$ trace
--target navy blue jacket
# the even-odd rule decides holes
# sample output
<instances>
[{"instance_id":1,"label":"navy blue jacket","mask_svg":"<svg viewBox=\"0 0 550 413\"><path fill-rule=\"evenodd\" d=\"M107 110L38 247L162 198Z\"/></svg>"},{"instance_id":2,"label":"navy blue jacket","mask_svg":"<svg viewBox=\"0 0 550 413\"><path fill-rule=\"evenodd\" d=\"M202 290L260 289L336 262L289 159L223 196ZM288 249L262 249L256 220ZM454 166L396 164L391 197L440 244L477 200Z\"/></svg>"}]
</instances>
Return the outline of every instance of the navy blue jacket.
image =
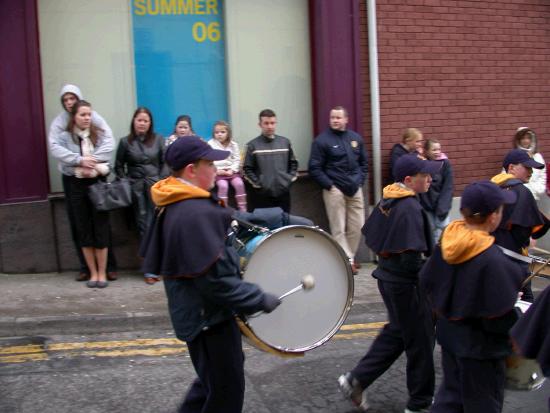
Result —
<instances>
[{"instance_id":1,"label":"navy blue jacket","mask_svg":"<svg viewBox=\"0 0 550 413\"><path fill-rule=\"evenodd\" d=\"M404 198L389 199L383 198L370 215L362 229L366 244L371 249L379 256L378 266L373 272L373 277L384 281L404 283L416 283L418 279L418 273L422 266L422 253L429 253L433 247L429 230L428 218L415 196L402 197Z\"/></svg>"},{"instance_id":2,"label":"navy blue jacket","mask_svg":"<svg viewBox=\"0 0 550 413\"><path fill-rule=\"evenodd\" d=\"M233 317L235 313L244 314L251 314L264 309L263 304L264 294L258 286L241 280L239 276L239 258L233 247L227 246L223 254L209 270L202 276L191 278L165 278L164 283L171 320L178 339L185 341L191 341L203 330Z\"/></svg>"},{"instance_id":3,"label":"navy blue jacket","mask_svg":"<svg viewBox=\"0 0 550 413\"><path fill-rule=\"evenodd\" d=\"M333 185L347 196L353 196L363 185L367 175L368 167L367 153L364 146L363 139L360 135L351 130L339 131L328 129L316 137L312 145L309 163L309 172L312 178L324 189L328 190Z\"/></svg>"},{"instance_id":4,"label":"navy blue jacket","mask_svg":"<svg viewBox=\"0 0 550 413\"><path fill-rule=\"evenodd\" d=\"M523 249L528 247L530 242L530 237L537 239L545 235L549 228L550 222L540 211L534 198L530 190L518 179L512 179L501 185L501 187L515 192L517 196L516 204L504 205L503 216L500 225L493 234L496 240L496 244L521 254ZM535 232L533 232L535 228L539 229Z\"/></svg>"},{"instance_id":5,"label":"navy blue jacket","mask_svg":"<svg viewBox=\"0 0 550 413\"><path fill-rule=\"evenodd\" d=\"M180 340L189 341L195 339L200 332L216 324L232 318L237 313L251 314L264 309L265 294L257 285L243 281L240 277L239 256L226 236L228 231L233 210L221 206L214 197L186 199L166 205L162 213L158 213L144 241L141 252L144 257L143 271L163 275L170 315L176 335Z\"/></svg>"},{"instance_id":6,"label":"navy blue jacket","mask_svg":"<svg viewBox=\"0 0 550 413\"><path fill-rule=\"evenodd\" d=\"M399 158L402 156L411 153L401 144L397 143L392 147L390 155L389 170L389 179L388 184L395 182L395 180L393 172L393 168Z\"/></svg>"},{"instance_id":7,"label":"navy blue jacket","mask_svg":"<svg viewBox=\"0 0 550 413\"><path fill-rule=\"evenodd\" d=\"M429 189L426 193L419 194L419 199L422 206L425 210L435 214L438 218L443 219L447 216L452 206L453 184L453 177L451 165L448 159L445 159L441 161L437 161L443 163L438 173L432 175L432 182Z\"/></svg>"},{"instance_id":8,"label":"navy blue jacket","mask_svg":"<svg viewBox=\"0 0 550 413\"><path fill-rule=\"evenodd\" d=\"M427 294L433 309L437 316L437 339L441 346L455 356L478 359L494 359L504 357L511 352L511 347L508 332L517 319L514 306L523 279L527 275L521 263L504 255L495 244L469 260L459 264L449 264L443 258L441 247L437 245L433 254L423 267L419 275L421 286Z\"/></svg>"}]
</instances>

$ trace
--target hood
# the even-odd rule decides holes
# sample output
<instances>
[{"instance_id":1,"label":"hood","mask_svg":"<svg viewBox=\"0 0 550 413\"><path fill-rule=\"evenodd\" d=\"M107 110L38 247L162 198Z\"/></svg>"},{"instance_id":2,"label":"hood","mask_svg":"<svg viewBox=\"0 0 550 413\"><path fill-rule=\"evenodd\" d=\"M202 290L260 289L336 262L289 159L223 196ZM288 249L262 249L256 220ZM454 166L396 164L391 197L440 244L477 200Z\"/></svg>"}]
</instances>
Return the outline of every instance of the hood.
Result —
<instances>
[{"instance_id":1,"label":"hood","mask_svg":"<svg viewBox=\"0 0 550 413\"><path fill-rule=\"evenodd\" d=\"M499 174L498 174L491 178L491 181L499 186L503 186L506 182L513 179L518 179L512 174L510 174L503 172Z\"/></svg>"},{"instance_id":2,"label":"hood","mask_svg":"<svg viewBox=\"0 0 550 413\"><path fill-rule=\"evenodd\" d=\"M383 199L395 199L402 198L410 196L415 196L416 194L414 191L401 185L397 183L393 183L383 188Z\"/></svg>"},{"instance_id":3,"label":"hood","mask_svg":"<svg viewBox=\"0 0 550 413\"><path fill-rule=\"evenodd\" d=\"M479 230L474 230L466 226L464 220L457 220L449 224L442 234L441 241L441 248L443 259L450 264L459 264L468 261L491 247L495 241L494 237L487 232Z\"/></svg>"},{"instance_id":4,"label":"hood","mask_svg":"<svg viewBox=\"0 0 550 413\"><path fill-rule=\"evenodd\" d=\"M71 93L75 95L79 100L83 99L81 91L78 87L78 86L70 84L65 84L62 88L60 92L60 101L66 93ZM61 101L62 106L64 109L63 105L63 102Z\"/></svg>"},{"instance_id":5,"label":"hood","mask_svg":"<svg viewBox=\"0 0 550 413\"><path fill-rule=\"evenodd\" d=\"M517 149L521 149L527 151L532 155L538 152L538 148L537 139L536 135L534 131L528 127L521 127L517 129L516 134L514 138L515 145ZM527 149L520 146L519 141L525 134L529 134L531 138L531 144Z\"/></svg>"},{"instance_id":6,"label":"hood","mask_svg":"<svg viewBox=\"0 0 550 413\"><path fill-rule=\"evenodd\" d=\"M174 177L169 177L159 181L152 186L151 191L151 196L154 204L159 207L164 206L188 199L197 198L208 198L211 196L210 192L192 185L184 183Z\"/></svg>"}]
</instances>

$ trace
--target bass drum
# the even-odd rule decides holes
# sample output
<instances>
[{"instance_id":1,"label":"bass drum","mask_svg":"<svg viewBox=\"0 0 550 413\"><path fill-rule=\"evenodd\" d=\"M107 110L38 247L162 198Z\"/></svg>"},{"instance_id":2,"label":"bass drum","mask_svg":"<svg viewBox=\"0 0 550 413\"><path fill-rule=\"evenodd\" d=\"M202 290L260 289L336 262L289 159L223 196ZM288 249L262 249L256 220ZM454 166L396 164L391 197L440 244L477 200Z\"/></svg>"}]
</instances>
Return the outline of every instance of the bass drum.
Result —
<instances>
[{"instance_id":1,"label":"bass drum","mask_svg":"<svg viewBox=\"0 0 550 413\"><path fill-rule=\"evenodd\" d=\"M516 354L512 354L506 358L506 388L510 390L527 391L537 390L543 385L545 378L537 361L532 359L528 359ZM531 303L521 300L517 300L515 307L522 314L524 314L530 306Z\"/></svg>"},{"instance_id":2,"label":"bass drum","mask_svg":"<svg viewBox=\"0 0 550 413\"><path fill-rule=\"evenodd\" d=\"M243 280L257 284L265 291L279 296L299 285L304 275L313 275L315 282L314 288L310 290L302 290L282 299L281 305L270 314L262 313L242 321L241 329L257 348L283 356L300 355L325 343L336 333L344 322L351 308L353 296L353 277L349 261L345 253L329 234L315 227L301 226L289 226L257 235L244 242L239 240L237 248L242 260Z\"/></svg>"}]
</instances>

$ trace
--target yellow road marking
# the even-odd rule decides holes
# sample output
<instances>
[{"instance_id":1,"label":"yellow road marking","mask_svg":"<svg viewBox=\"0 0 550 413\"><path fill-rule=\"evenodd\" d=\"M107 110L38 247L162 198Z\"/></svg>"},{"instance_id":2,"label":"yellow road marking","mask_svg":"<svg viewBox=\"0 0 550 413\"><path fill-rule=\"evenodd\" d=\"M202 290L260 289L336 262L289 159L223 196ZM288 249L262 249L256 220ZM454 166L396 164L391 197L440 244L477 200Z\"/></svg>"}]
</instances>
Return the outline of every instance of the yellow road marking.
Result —
<instances>
[{"instance_id":1,"label":"yellow road marking","mask_svg":"<svg viewBox=\"0 0 550 413\"><path fill-rule=\"evenodd\" d=\"M355 324L343 325L340 329L340 331L354 330L367 329L375 329L382 328L385 324L386 326L387 322L371 322L373 323Z\"/></svg>"},{"instance_id":2,"label":"yellow road marking","mask_svg":"<svg viewBox=\"0 0 550 413\"><path fill-rule=\"evenodd\" d=\"M108 348L131 347L147 346L168 345L184 345L183 342L175 338L164 338L162 339L140 339L132 340L112 341L90 342L84 342L62 343L46 345L48 350L57 351L81 349L94 348Z\"/></svg>"},{"instance_id":3,"label":"yellow road marking","mask_svg":"<svg viewBox=\"0 0 550 413\"><path fill-rule=\"evenodd\" d=\"M43 352L44 350L42 346L40 345L20 345L22 346L18 346L4 347L5 348L0 347L0 355L9 354L14 354L23 353L23 354Z\"/></svg>"},{"instance_id":4,"label":"yellow road marking","mask_svg":"<svg viewBox=\"0 0 550 413\"><path fill-rule=\"evenodd\" d=\"M101 357L159 356L180 354L188 352L186 344L175 338L161 338L159 339L142 339L109 341L54 343L43 346L34 344L25 345L0 347L0 363L14 363L49 360L51 353L67 351L66 357L72 356ZM384 326L387 322L374 322L370 323L350 324L341 326L340 331L351 331L347 333L337 333L331 338L339 340L347 340L359 338L370 338L378 335L378 330ZM358 330L371 330L369 331L356 331Z\"/></svg>"},{"instance_id":5,"label":"yellow road marking","mask_svg":"<svg viewBox=\"0 0 550 413\"><path fill-rule=\"evenodd\" d=\"M165 348L143 349L122 350L100 351L88 351L80 353L76 353L75 355L82 356L107 357L123 357L143 355L146 356L159 356L186 353L188 347L182 346L180 347Z\"/></svg>"},{"instance_id":6,"label":"yellow road marking","mask_svg":"<svg viewBox=\"0 0 550 413\"><path fill-rule=\"evenodd\" d=\"M364 332L359 332L347 334L342 334L340 333L333 336L332 339L346 339L346 340L358 338L374 337L378 334L378 330L374 330L370 331Z\"/></svg>"},{"instance_id":7,"label":"yellow road marking","mask_svg":"<svg viewBox=\"0 0 550 413\"><path fill-rule=\"evenodd\" d=\"M29 354L23 355L1 356L0 359L0 363L18 363L32 361L41 361L48 360L48 356L45 352L40 354Z\"/></svg>"}]
</instances>

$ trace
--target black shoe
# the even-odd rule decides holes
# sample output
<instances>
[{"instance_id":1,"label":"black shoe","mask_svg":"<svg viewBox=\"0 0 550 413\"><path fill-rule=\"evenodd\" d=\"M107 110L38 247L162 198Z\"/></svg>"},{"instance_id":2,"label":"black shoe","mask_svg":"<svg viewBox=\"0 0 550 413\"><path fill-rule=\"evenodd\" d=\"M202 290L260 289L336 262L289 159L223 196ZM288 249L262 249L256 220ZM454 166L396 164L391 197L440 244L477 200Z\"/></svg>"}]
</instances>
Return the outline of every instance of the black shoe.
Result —
<instances>
[{"instance_id":1,"label":"black shoe","mask_svg":"<svg viewBox=\"0 0 550 413\"><path fill-rule=\"evenodd\" d=\"M93 281L89 280L88 282L87 280L86 286L89 288L96 288L98 283L98 281Z\"/></svg>"},{"instance_id":2,"label":"black shoe","mask_svg":"<svg viewBox=\"0 0 550 413\"><path fill-rule=\"evenodd\" d=\"M106 281L97 281L96 286L98 288L106 288L108 286L108 282Z\"/></svg>"},{"instance_id":3,"label":"black shoe","mask_svg":"<svg viewBox=\"0 0 550 413\"><path fill-rule=\"evenodd\" d=\"M112 272L107 272L107 276L106 276L108 281L114 281L118 279L118 276L116 271L110 271Z\"/></svg>"}]
</instances>

